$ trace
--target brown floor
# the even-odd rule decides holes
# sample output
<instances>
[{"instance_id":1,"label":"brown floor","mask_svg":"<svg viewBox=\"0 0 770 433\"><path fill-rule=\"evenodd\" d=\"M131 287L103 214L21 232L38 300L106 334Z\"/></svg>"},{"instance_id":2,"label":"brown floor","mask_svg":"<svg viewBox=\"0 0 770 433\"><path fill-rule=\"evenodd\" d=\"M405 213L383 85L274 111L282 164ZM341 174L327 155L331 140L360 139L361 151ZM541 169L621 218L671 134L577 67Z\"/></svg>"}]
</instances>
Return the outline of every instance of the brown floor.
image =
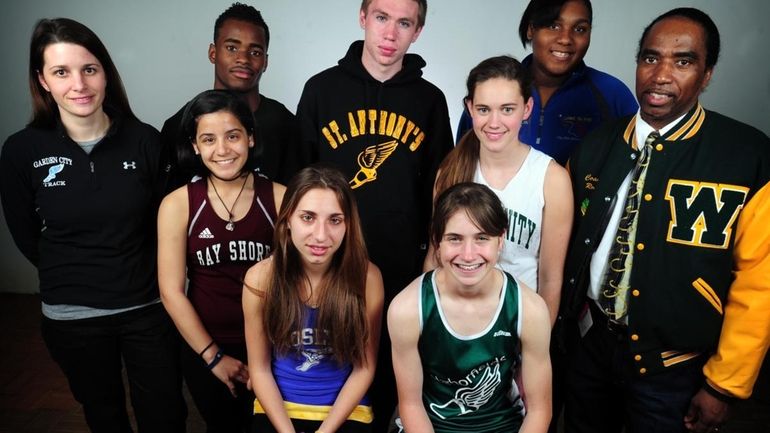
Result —
<instances>
[{"instance_id":1,"label":"brown floor","mask_svg":"<svg viewBox=\"0 0 770 433\"><path fill-rule=\"evenodd\" d=\"M71 396L66 379L57 366L51 359L40 336L40 296L27 295L0 294L0 378L0 433L89 433L79 404ZM205 426L186 393L189 413L187 424L188 433L205 433Z\"/></svg>"},{"instance_id":2,"label":"brown floor","mask_svg":"<svg viewBox=\"0 0 770 433\"><path fill-rule=\"evenodd\" d=\"M81 409L71 396L66 380L56 365L50 358L40 336L40 301L37 295L22 295L0 294L0 393L0 433L88 433ZM767 362L755 390L757 398L736 404L732 421L721 429L721 433L770 433L770 362ZM206 428L186 393L190 415L188 419L188 433L203 433Z\"/></svg>"}]
</instances>

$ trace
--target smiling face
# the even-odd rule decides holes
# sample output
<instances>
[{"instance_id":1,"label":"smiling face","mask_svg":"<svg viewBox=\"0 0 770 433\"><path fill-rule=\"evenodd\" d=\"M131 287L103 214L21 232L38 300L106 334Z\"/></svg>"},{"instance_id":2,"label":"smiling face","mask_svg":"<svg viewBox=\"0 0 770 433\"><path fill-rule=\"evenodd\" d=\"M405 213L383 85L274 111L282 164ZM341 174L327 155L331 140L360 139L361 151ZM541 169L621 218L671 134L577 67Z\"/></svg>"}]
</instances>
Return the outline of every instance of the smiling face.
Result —
<instances>
[{"instance_id":1,"label":"smiling face","mask_svg":"<svg viewBox=\"0 0 770 433\"><path fill-rule=\"evenodd\" d=\"M334 191L326 188L316 188L309 190L298 202L296 208L287 221L292 243L298 252L304 266L311 266L324 270L328 268L335 253L343 242L346 232L346 220L345 216Z\"/></svg>"},{"instance_id":2,"label":"smiling face","mask_svg":"<svg viewBox=\"0 0 770 433\"><path fill-rule=\"evenodd\" d=\"M361 28L365 30L364 47L362 58L363 65L372 76L383 81L392 77L401 69L403 58L411 44L416 41L422 29L418 24L419 4L414 0L373 0L368 6L366 11L361 10L359 20Z\"/></svg>"},{"instance_id":3,"label":"smiling face","mask_svg":"<svg viewBox=\"0 0 770 433\"><path fill-rule=\"evenodd\" d=\"M225 181L234 180L240 176L249 157L249 148L254 146L253 136L249 135L244 127L235 115L227 111L219 111L199 116L197 122L197 128L193 143L195 153L200 155L202 162L212 175L218 179Z\"/></svg>"},{"instance_id":4,"label":"smiling face","mask_svg":"<svg viewBox=\"0 0 770 433\"><path fill-rule=\"evenodd\" d=\"M258 91L258 86L262 73L267 69L267 47L264 29L254 24L244 21L233 19L227 19L219 30L217 41L209 47L208 55L210 62L215 65L215 89L227 89L241 92Z\"/></svg>"},{"instance_id":5,"label":"smiling face","mask_svg":"<svg viewBox=\"0 0 770 433\"><path fill-rule=\"evenodd\" d=\"M474 91L472 100L466 102L467 108L473 120L473 129L480 141L482 151L497 152L504 150L518 143L518 136L522 121L530 116L533 103L532 98L524 101L518 81L508 79L500 77L486 80L477 84Z\"/></svg>"},{"instance_id":6,"label":"smiling face","mask_svg":"<svg viewBox=\"0 0 770 433\"><path fill-rule=\"evenodd\" d=\"M60 115L65 122L69 118L89 118L102 113L102 107L105 97L107 81L105 73L101 64L92 53L80 45L69 43L55 43L47 46L44 51L43 57L44 61L42 69L38 73L38 79L43 88L49 92L58 106Z\"/></svg>"},{"instance_id":7,"label":"smiling face","mask_svg":"<svg viewBox=\"0 0 770 433\"><path fill-rule=\"evenodd\" d=\"M444 232L438 247L438 255L442 268L449 270L448 274L460 284L466 286L476 286L485 282L492 277L494 268L496 264L503 244L502 237L488 234L483 232L468 215L466 209L459 209L447 221Z\"/></svg>"},{"instance_id":8,"label":"smiling face","mask_svg":"<svg viewBox=\"0 0 770 433\"><path fill-rule=\"evenodd\" d=\"M573 0L565 3L562 7L556 21L547 26L540 28L528 27L527 36L531 42L533 51L533 72L537 83L539 77L559 78L568 75L583 59L589 47L591 31L590 12L584 3L579 0Z\"/></svg>"},{"instance_id":9,"label":"smiling face","mask_svg":"<svg viewBox=\"0 0 770 433\"><path fill-rule=\"evenodd\" d=\"M686 113L698 102L699 95L708 85L713 69L706 67L706 58L705 33L702 27L693 21L683 17L674 16L660 21L652 27L642 43L637 61L636 78L636 92L642 118L656 129L660 129Z\"/></svg>"}]
</instances>

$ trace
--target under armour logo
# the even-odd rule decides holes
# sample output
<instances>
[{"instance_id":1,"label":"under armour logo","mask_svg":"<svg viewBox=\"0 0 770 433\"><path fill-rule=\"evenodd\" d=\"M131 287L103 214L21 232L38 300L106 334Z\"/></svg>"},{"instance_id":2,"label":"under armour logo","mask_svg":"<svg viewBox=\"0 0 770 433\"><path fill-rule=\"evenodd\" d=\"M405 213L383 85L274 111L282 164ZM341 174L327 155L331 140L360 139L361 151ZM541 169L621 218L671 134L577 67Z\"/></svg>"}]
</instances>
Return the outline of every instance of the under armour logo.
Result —
<instances>
[{"instance_id":1,"label":"under armour logo","mask_svg":"<svg viewBox=\"0 0 770 433\"><path fill-rule=\"evenodd\" d=\"M136 162L134 161L129 162L124 160L123 165L124 170L128 170L130 168L135 170L136 168Z\"/></svg>"}]
</instances>

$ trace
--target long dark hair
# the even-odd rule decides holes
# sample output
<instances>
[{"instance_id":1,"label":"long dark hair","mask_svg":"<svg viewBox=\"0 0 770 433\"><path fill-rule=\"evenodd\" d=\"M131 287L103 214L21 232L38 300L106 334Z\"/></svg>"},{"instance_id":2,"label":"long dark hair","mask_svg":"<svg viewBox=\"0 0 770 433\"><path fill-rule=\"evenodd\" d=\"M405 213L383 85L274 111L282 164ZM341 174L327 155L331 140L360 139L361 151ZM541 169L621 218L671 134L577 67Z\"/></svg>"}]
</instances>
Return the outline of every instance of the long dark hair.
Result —
<instances>
[{"instance_id":1,"label":"long dark hair","mask_svg":"<svg viewBox=\"0 0 770 433\"><path fill-rule=\"evenodd\" d=\"M436 180L436 196L450 186L460 182L468 182L473 180L479 158L480 142L472 128L461 139L457 145L445 158L442 162L439 169L440 172ZM476 87L481 83L494 78L501 78L517 82L522 96L525 102L531 97L531 76L529 70L523 67L519 61L510 56L498 56L485 59L470 71L466 84L468 92L465 101L473 101Z\"/></svg>"},{"instance_id":2,"label":"long dark hair","mask_svg":"<svg viewBox=\"0 0 770 433\"><path fill-rule=\"evenodd\" d=\"M247 173L254 170L258 164L258 159L262 152L262 141L257 139L255 122L249 106L238 94L228 90L219 89L217 90L209 90L202 92L192 99L185 107L180 125L181 132L179 136L180 141L177 146L179 164L197 175L204 177L210 174L209 170L202 162L200 156L195 154L192 144L197 134L197 126L200 116L221 111L230 113L238 119L245 129L248 135L252 136L254 140L254 146L250 148L246 162L240 173Z\"/></svg>"},{"instance_id":3,"label":"long dark hair","mask_svg":"<svg viewBox=\"0 0 770 433\"><path fill-rule=\"evenodd\" d=\"M275 228L272 273L265 291L263 325L269 340L276 352L286 354L293 345L292 332L301 331L304 321L304 304L299 289L308 283L299 254L292 241L288 225L289 220L303 196L313 189L326 189L333 191L344 214L346 229L345 237L332 259L331 264L320 288L316 328L329 331L328 344L332 349L334 358L339 362L350 362L358 366L366 360L365 347L370 336L366 316L365 299L368 258L355 199L343 174L332 168L316 165L301 170L288 183Z\"/></svg>"},{"instance_id":4,"label":"long dark hair","mask_svg":"<svg viewBox=\"0 0 770 433\"><path fill-rule=\"evenodd\" d=\"M121 116L136 119L136 117L131 109L121 78L105 46L94 32L84 25L76 21L66 18L56 18L54 19L41 19L36 23L31 39L28 77L33 109L32 118L27 126L49 129L54 128L59 117L59 112L57 104L51 95L42 86L38 78L44 68L44 51L49 45L62 42L75 44L83 47L96 57L104 69L106 80L106 86L104 104Z\"/></svg>"}]
</instances>

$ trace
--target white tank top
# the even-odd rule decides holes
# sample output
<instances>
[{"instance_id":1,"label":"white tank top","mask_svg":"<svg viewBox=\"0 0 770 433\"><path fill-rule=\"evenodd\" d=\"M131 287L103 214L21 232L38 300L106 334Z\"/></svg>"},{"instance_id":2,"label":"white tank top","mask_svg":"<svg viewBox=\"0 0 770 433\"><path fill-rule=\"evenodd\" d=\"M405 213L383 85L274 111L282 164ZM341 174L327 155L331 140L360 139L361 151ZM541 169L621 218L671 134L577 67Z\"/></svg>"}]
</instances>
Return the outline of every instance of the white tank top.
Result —
<instances>
[{"instance_id":1,"label":"white tank top","mask_svg":"<svg viewBox=\"0 0 770 433\"><path fill-rule=\"evenodd\" d=\"M478 163L474 177L475 182L490 187L501 200L508 216L509 223L505 236L504 246L498 262L498 266L511 274L536 291L538 286L538 265L541 236L541 227L544 204L544 184L547 168L552 158L538 150L531 148L518 172L501 191L491 187L485 180Z\"/></svg>"}]
</instances>

